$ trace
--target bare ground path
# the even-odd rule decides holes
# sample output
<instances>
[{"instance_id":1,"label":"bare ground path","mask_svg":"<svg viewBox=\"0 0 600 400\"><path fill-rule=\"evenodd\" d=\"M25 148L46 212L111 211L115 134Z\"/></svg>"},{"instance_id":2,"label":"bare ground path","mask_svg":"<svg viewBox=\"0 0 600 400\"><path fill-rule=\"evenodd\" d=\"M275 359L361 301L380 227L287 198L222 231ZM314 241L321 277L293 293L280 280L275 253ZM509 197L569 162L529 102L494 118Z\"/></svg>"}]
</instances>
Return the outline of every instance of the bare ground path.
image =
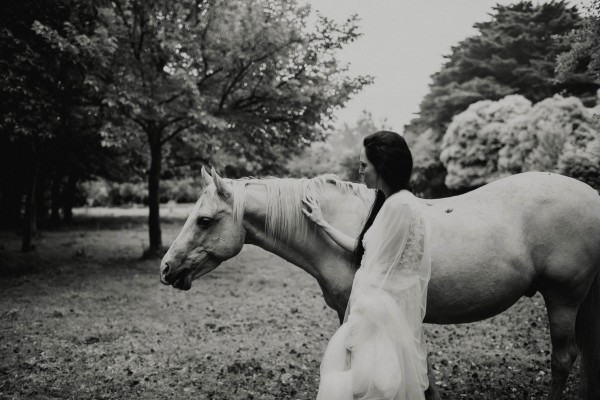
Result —
<instances>
[{"instance_id":1,"label":"bare ground path","mask_svg":"<svg viewBox=\"0 0 600 400\"><path fill-rule=\"evenodd\" d=\"M337 316L325 304L316 281L298 268L256 247L246 246L238 256L194 283L191 291L183 292L161 285L158 279L158 262L138 260L147 241L144 212L137 210L91 210L75 215L78 222L68 229L41 233L36 252L25 255L18 254L19 238L14 232L0 231L0 399L315 399L320 358L328 339L337 327ZM531 299L523 299L507 312L489 320L469 325L427 326L426 331L437 380L444 399L543 399L548 390L550 341L542 298L537 295ZM185 206L163 211L163 241L168 244L172 241L183 223ZM565 399L575 399L578 371L576 370Z\"/></svg>"}]
</instances>

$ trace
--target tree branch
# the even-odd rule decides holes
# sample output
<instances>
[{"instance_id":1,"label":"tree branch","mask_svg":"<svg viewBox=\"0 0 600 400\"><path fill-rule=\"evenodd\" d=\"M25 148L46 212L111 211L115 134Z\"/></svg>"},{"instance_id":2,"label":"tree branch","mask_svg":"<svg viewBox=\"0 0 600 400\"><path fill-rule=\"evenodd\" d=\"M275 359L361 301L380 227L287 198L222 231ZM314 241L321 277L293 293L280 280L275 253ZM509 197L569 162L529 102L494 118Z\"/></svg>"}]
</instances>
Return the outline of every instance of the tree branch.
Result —
<instances>
[{"instance_id":1,"label":"tree branch","mask_svg":"<svg viewBox=\"0 0 600 400\"><path fill-rule=\"evenodd\" d=\"M193 124L192 122L189 123L181 126L176 129L172 132L159 143L162 145L172 139L180 133L186 129L194 125Z\"/></svg>"},{"instance_id":2,"label":"tree branch","mask_svg":"<svg viewBox=\"0 0 600 400\"><path fill-rule=\"evenodd\" d=\"M293 39L280 46L274 48L263 55L257 58L250 61L247 65L243 66L237 74L233 79L231 83L227 86L221 97L218 109L220 113L223 108L228 96L230 95L236 85L241 81L249 67L254 64L259 63L265 60L292 44L298 41Z\"/></svg>"},{"instance_id":3,"label":"tree branch","mask_svg":"<svg viewBox=\"0 0 600 400\"><path fill-rule=\"evenodd\" d=\"M161 105L167 104L173 101L182 96L183 96L184 93L182 92L177 94L176 94L164 100L159 102L158 104Z\"/></svg>"}]
</instances>

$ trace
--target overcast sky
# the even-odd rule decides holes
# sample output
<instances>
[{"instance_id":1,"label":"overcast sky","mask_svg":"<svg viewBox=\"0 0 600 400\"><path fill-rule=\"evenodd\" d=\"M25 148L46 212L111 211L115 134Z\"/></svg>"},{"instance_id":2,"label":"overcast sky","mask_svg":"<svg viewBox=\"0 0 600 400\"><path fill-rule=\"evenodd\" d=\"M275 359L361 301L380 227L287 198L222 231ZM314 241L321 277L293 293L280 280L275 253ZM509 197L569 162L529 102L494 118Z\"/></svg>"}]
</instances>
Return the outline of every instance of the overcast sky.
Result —
<instances>
[{"instance_id":1,"label":"overcast sky","mask_svg":"<svg viewBox=\"0 0 600 400\"><path fill-rule=\"evenodd\" d=\"M355 74L368 74L375 77L375 82L353 98L338 114L338 123L354 124L362 110L370 111L378 122L386 117L388 125L398 132L402 132L402 127L412 119L423 96L427 93L431 75L440 69L444 60L443 55L449 54L453 45L477 32L473 27L474 23L490 20L489 14L495 4L509 4L518 2L513 0L308 0L313 10L341 22L355 12L361 19L360 25L363 36L340 53L340 59L350 64L350 73ZM571 0L570 5L588 5L591 0Z\"/></svg>"}]
</instances>

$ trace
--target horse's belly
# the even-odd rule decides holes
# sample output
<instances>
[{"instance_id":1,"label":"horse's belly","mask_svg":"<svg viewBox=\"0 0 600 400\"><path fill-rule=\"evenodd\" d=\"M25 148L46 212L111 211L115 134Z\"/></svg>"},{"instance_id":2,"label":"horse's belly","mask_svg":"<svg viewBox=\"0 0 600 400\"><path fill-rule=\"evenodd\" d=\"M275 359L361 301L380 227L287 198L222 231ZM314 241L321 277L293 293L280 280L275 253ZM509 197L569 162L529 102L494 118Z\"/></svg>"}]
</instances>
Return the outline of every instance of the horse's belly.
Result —
<instances>
[{"instance_id":1,"label":"horse's belly","mask_svg":"<svg viewBox=\"0 0 600 400\"><path fill-rule=\"evenodd\" d=\"M534 281L536 276L535 268L519 233L508 228L503 229L502 224L494 224L493 231L481 229L465 229L461 238L439 237L431 244L438 247L433 253L431 277L428 288L426 322L431 323L443 324L473 322L491 317L507 309L525 294L532 295L535 291Z\"/></svg>"},{"instance_id":2,"label":"horse's belly","mask_svg":"<svg viewBox=\"0 0 600 400\"><path fill-rule=\"evenodd\" d=\"M427 312L425 318L425 323L444 324L466 323L478 321L492 317L506 310L520 299L529 288L525 285L519 284L515 281L507 282L508 280L491 281L488 277L481 277L482 281L486 281L486 285L477 285L471 288L462 287L459 291L447 285L439 285L435 283L429 285L427 303ZM499 286L494 286L495 282Z\"/></svg>"}]
</instances>

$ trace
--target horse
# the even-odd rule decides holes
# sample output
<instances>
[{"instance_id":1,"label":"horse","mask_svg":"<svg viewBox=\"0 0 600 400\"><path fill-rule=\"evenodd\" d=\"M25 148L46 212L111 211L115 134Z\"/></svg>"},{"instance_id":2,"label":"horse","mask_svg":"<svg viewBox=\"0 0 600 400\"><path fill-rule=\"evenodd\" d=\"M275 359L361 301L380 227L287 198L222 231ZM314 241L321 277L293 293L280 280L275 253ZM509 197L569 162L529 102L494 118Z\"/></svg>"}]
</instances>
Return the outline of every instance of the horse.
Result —
<instances>
[{"instance_id":1,"label":"horse","mask_svg":"<svg viewBox=\"0 0 600 400\"><path fill-rule=\"evenodd\" d=\"M550 400L560 399L573 364L580 353L582 358L582 394L585 399L600 399L600 197L597 191L580 181L553 173L529 172L503 178L462 195L434 200L420 199L431 227L432 260L425 323L450 324L479 321L503 312L523 296L532 296L539 291L546 303L552 347ZM210 175L202 168L202 190L196 203L178 235L161 261L160 276L161 283L189 291L193 281L239 253L245 243L256 245L300 267L314 277L320 285L326 303L343 319L355 272L351 254L343 250L303 215L301 199L305 196L315 198L328 222L350 235L357 237L374 197L374 192L363 185L341 181L336 176L325 175L310 179L273 178L228 180L220 177L213 169ZM438 398L431 383L432 396Z\"/></svg>"}]
</instances>

